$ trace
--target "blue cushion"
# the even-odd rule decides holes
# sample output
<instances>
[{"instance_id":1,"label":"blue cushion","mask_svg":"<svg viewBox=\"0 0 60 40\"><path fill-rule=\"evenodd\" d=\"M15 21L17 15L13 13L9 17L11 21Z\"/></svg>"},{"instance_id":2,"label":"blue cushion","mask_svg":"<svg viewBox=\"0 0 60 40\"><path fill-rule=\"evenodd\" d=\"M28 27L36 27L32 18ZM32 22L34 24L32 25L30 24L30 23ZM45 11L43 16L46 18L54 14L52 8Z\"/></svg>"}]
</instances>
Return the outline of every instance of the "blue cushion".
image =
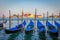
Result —
<instances>
[{"instance_id":1,"label":"blue cushion","mask_svg":"<svg viewBox=\"0 0 60 40\"><path fill-rule=\"evenodd\" d=\"M45 28L42 28L38 30L41 31L41 32L45 30Z\"/></svg>"},{"instance_id":2,"label":"blue cushion","mask_svg":"<svg viewBox=\"0 0 60 40\"><path fill-rule=\"evenodd\" d=\"M59 30L53 29L51 30L49 31L55 33Z\"/></svg>"},{"instance_id":3,"label":"blue cushion","mask_svg":"<svg viewBox=\"0 0 60 40\"><path fill-rule=\"evenodd\" d=\"M28 26L27 25L26 31L29 31L33 29L31 28Z\"/></svg>"},{"instance_id":4,"label":"blue cushion","mask_svg":"<svg viewBox=\"0 0 60 40\"><path fill-rule=\"evenodd\" d=\"M10 28L10 30L14 30L12 31L17 30L18 30L16 26L15 28Z\"/></svg>"}]
</instances>

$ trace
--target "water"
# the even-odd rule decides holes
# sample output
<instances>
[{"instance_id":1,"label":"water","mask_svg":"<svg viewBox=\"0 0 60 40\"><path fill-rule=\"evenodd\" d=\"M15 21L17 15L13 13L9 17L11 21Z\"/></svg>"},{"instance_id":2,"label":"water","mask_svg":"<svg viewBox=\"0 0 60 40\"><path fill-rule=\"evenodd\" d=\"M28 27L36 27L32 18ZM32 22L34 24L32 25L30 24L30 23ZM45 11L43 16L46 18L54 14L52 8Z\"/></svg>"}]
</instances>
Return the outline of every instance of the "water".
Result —
<instances>
[{"instance_id":1,"label":"water","mask_svg":"<svg viewBox=\"0 0 60 40\"><path fill-rule=\"evenodd\" d=\"M37 31L38 30L35 24L36 29L34 30L34 32L28 34L25 34L25 31L21 31L17 33L14 33L14 34L5 34L5 32L4 29L0 31L0 40L53 40L53 38L51 38L49 34L47 33L47 28L46 27L45 21L44 22L42 20L41 23L45 25L45 28L46 28L46 33L45 33L45 36L44 35L42 36L39 34L39 32ZM15 21L12 21L12 23L11 23L12 25L11 25L11 28L14 27L18 24L18 22L15 20ZM5 26L6 28L9 28L9 21L8 20ZM29 24L29 20L26 20L27 24L26 26ZM19 23L21 23L21 21L19 21ZM52 23L52 21L48 21ZM60 36L58 38L60 38ZM35 21L32 21L35 22ZM53 24L54 25L54 23ZM35 23L36 24L36 23ZM59 32L60 33L60 32ZM56 40L57 40L57 39Z\"/></svg>"}]
</instances>

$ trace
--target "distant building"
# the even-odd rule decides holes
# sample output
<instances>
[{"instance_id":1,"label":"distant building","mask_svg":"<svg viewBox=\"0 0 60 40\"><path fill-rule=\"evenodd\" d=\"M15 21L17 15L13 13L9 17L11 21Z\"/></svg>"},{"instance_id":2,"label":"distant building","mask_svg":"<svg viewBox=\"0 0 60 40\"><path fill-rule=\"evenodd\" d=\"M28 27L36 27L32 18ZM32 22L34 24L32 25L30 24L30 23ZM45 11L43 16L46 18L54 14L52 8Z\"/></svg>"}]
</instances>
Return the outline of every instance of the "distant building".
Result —
<instances>
[{"instance_id":1,"label":"distant building","mask_svg":"<svg viewBox=\"0 0 60 40\"><path fill-rule=\"evenodd\" d=\"M60 18L60 16L58 15L54 15L53 18ZM52 16L49 16L49 18L52 18Z\"/></svg>"},{"instance_id":2,"label":"distant building","mask_svg":"<svg viewBox=\"0 0 60 40\"><path fill-rule=\"evenodd\" d=\"M36 15L37 18L42 18L42 15Z\"/></svg>"},{"instance_id":3,"label":"distant building","mask_svg":"<svg viewBox=\"0 0 60 40\"><path fill-rule=\"evenodd\" d=\"M35 15L33 14L27 14L23 15L29 18L35 18ZM36 15L36 18L42 18L42 15Z\"/></svg>"}]
</instances>

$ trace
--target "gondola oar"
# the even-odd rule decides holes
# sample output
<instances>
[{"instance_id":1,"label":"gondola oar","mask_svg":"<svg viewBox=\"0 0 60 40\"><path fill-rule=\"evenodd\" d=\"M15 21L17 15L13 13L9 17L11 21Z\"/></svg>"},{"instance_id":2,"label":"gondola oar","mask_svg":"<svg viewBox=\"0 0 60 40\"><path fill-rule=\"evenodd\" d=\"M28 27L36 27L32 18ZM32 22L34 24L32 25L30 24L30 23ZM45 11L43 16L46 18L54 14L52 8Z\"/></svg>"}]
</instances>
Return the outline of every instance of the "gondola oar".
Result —
<instances>
[{"instance_id":1,"label":"gondola oar","mask_svg":"<svg viewBox=\"0 0 60 40\"><path fill-rule=\"evenodd\" d=\"M48 29L49 34L54 36L58 36L58 31L50 22L46 21L46 25Z\"/></svg>"},{"instance_id":2,"label":"gondola oar","mask_svg":"<svg viewBox=\"0 0 60 40\"><path fill-rule=\"evenodd\" d=\"M39 33L40 32L46 33L44 32L46 31L44 26L38 19L37 21L37 28L39 29Z\"/></svg>"},{"instance_id":3,"label":"gondola oar","mask_svg":"<svg viewBox=\"0 0 60 40\"><path fill-rule=\"evenodd\" d=\"M33 31L34 25L33 21L31 19L30 22L27 26L25 30L26 33L28 33L32 31Z\"/></svg>"}]
</instances>

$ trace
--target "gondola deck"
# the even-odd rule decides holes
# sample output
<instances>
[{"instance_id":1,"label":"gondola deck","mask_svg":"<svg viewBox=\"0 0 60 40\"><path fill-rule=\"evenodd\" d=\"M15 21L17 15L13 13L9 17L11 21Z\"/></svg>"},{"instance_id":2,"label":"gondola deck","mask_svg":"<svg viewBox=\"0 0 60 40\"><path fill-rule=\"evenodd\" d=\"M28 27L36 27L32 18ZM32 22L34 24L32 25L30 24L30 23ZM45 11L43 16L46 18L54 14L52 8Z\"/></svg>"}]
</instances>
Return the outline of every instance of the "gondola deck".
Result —
<instances>
[{"instance_id":1,"label":"gondola deck","mask_svg":"<svg viewBox=\"0 0 60 40\"><path fill-rule=\"evenodd\" d=\"M44 26L38 19L37 23L37 27L39 30L39 32L45 33L45 31L46 31Z\"/></svg>"},{"instance_id":2,"label":"gondola deck","mask_svg":"<svg viewBox=\"0 0 60 40\"><path fill-rule=\"evenodd\" d=\"M30 20L30 22L27 26L25 30L25 33L28 33L33 31L34 24L32 20Z\"/></svg>"}]
</instances>

